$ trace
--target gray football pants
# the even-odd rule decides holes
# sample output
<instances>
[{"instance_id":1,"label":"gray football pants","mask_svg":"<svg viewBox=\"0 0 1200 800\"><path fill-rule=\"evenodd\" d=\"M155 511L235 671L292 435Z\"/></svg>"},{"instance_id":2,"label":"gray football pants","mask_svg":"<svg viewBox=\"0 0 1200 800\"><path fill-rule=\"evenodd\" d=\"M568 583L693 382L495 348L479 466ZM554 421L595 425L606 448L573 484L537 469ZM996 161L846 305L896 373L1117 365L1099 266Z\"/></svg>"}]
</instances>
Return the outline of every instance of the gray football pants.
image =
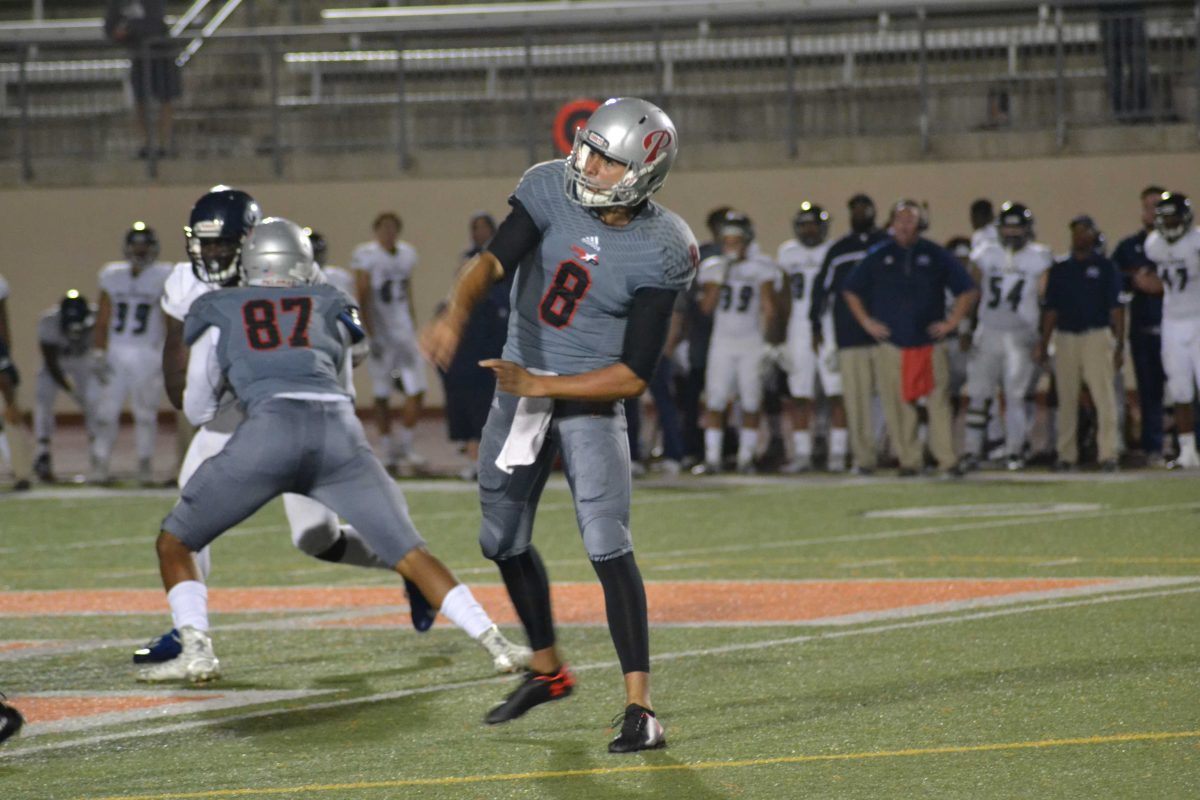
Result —
<instances>
[{"instance_id":1,"label":"gray football pants","mask_svg":"<svg viewBox=\"0 0 1200 800\"><path fill-rule=\"evenodd\" d=\"M248 518L270 500L286 492L308 496L336 512L360 533L371 549L387 564L395 565L411 550L425 544L410 519L404 498L372 452L351 403L273 398L254 404L223 450L202 463L182 490L180 500L163 522L162 529L178 537L194 552L213 542L220 534Z\"/></svg>"},{"instance_id":2,"label":"gray football pants","mask_svg":"<svg viewBox=\"0 0 1200 800\"><path fill-rule=\"evenodd\" d=\"M561 453L565 473L574 501L577 523L590 560L603 561L622 556L633 549L629 523L632 488L629 446L623 404L617 403L611 415L584 414L554 417L535 463L516 467L509 475L494 464L511 427L519 398L497 391L481 439L478 477L482 512L480 543L483 554L493 560L510 558L526 551L531 543L534 518L540 497L557 456Z\"/></svg>"}]
</instances>

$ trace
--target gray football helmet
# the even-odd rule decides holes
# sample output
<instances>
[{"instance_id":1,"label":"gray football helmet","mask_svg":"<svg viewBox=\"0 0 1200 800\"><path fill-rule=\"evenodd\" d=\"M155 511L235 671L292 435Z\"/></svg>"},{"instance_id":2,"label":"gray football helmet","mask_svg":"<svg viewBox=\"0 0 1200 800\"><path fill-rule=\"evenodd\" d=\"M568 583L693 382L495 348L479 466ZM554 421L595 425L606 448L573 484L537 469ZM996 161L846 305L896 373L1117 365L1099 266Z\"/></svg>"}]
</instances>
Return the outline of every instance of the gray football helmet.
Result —
<instances>
[{"instance_id":1,"label":"gray football helmet","mask_svg":"<svg viewBox=\"0 0 1200 800\"><path fill-rule=\"evenodd\" d=\"M241 265L245 283L252 286L269 286L286 287L310 284L317 282L318 271L315 265L312 245L308 236L300 226L286 219L270 216L255 226L247 236L241 249Z\"/></svg>"},{"instance_id":2,"label":"gray football helmet","mask_svg":"<svg viewBox=\"0 0 1200 800\"><path fill-rule=\"evenodd\" d=\"M678 152L678 140L675 126L665 112L645 100L630 97L609 99L594 112L588 120L576 133L573 149L567 161L565 193L573 201L586 207L631 206L640 204L661 188ZM627 166L623 176L611 187L594 184L584 172L589 154L593 151Z\"/></svg>"}]
</instances>

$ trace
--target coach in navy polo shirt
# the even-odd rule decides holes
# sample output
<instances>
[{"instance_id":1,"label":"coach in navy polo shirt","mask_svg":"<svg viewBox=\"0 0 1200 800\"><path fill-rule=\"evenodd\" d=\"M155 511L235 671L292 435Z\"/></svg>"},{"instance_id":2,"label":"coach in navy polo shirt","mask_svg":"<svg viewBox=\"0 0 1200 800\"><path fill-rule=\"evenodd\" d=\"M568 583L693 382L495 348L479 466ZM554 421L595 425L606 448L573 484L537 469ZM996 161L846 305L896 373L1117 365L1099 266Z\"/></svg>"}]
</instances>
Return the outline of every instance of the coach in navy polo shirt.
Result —
<instances>
[{"instance_id":1,"label":"coach in navy polo shirt","mask_svg":"<svg viewBox=\"0 0 1200 800\"><path fill-rule=\"evenodd\" d=\"M1082 385L1087 384L1097 415L1097 455L1103 469L1114 472L1117 467L1117 416L1114 377L1123 360L1124 312L1120 300L1121 276L1114 264L1095 250L1099 232L1091 217L1081 215L1070 222L1072 246L1070 255L1054 264L1049 270L1042 319L1042 336L1038 348L1038 358L1044 362L1052 333L1055 341L1054 369L1058 402L1058 470L1073 470L1078 460L1077 426L1079 397Z\"/></svg>"},{"instance_id":2,"label":"coach in navy polo shirt","mask_svg":"<svg viewBox=\"0 0 1200 800\"><path fill-rule=\"evenodd\" d=\"M952 253L918 234L923 227L924 211L914 200L902 200L893 207L890 228L891 237L874 246L848 277L843 290L846 303L865 331L880 343L873 351L872 366L892 441L903 475L915 475L922 467L922 447L918 438L916 400L925 396L929 420L929 444L941 470L958 475L958 464L952 438L952 412L948 395L950 377L944 339L954 335L980 294L966 271ZM945 298L947 290L957 298L947 316Z\"/></svg>"}]
</instances>

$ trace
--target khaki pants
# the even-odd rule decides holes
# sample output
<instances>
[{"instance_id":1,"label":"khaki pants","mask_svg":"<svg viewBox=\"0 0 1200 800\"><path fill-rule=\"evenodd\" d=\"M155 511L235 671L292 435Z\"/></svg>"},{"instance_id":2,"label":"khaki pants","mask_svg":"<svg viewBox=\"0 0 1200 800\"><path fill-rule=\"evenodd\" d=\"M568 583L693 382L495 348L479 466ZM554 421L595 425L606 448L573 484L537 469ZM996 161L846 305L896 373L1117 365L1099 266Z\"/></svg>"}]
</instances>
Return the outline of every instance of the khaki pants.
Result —
<instances>
[{"instance_id":1,"label":"khaki pants","mask_svg":"<svg viewBox=\"0 0 1200 800\"><path fill-rule=\"evenodd\" d=\"M872 415L872 398L874 387L872 364L872 352L878 348L874 346L858 346L838 350L838 359L842 382L844 408L847 416L848 437L854 464L857 468L874 469L876 465L876 456Z\"/></svg>"},{"instance_id":2,"label":"khaki pants","mask_svg":"<svg viewBox=\"0 0 1200 800\"><path fill-rule=\"evenodd\" d=\"M901 374L901 348L885 343L874 348L873 362L875 379L877 383L892 444L902 468L919 470L923 465L923 451L918 436L918 415L915 403L908 403L903 400ZM952 436L953 414L949 399L950 374L945 344L936 344L933 351L934 389L925 399L929 428L929 446L940 468L946 470L953 468L957 462Z\"/></svg>"},{"instance_id":3,"label":"khaki pants","mask_svg":"<svg viewBox=\"0 0 1200 800\"><path fill-rule=\"evenodd\" d=\"M1113 340L1109 328L1091 330L1083 333L1055 332L1055 349L1054 368L1058 399L1057 426L1058 430L1057 451L1059 460L1074 465L1078 460L1078 408L1081 385L1087 384L1096 410L1098 427L1097 440L1098 458L1101 462L1115 460L1117 456L1117 415L1114 385Z\"/></svg>"}]
</instances>

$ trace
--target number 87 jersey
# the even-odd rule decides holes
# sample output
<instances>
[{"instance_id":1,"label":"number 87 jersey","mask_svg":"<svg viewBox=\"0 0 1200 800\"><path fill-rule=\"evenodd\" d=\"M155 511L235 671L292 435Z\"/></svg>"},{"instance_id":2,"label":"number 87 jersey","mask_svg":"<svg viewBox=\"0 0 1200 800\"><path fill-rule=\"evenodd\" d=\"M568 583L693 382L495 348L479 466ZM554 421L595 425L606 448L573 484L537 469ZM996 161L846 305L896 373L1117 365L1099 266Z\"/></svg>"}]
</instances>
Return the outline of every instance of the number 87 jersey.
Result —
<instances>
[{"instance_id":1,"label":"number 87 jersey","mask_svg":"<svg viewBox=\"0 0 1200 800\"><path fill-rule=\"evenodd\" d=\"M1021 249L1013 251L997 243L987 242L972 252L971 262L978 269L981 294L977 314L979 327L994 330L1036 330L1039 317L1039 293L1044 276L1054 260L1048 247L1035 242L1028 242Z\"/></svg>"},{"instance_id":2,"label":"number 87 jersey","mask_svg":"<svg viewBox=\"0 0 1200 800\"><path fill-rule=\"evenodd\" d=\"M567 162L560 160L535 165L525 173L510 201L523 207L542 235L539 244L521 259L514 281L510 318L503 358L524 366L563 375L579 374L613 365L621 360L627 316L635 293L641 289L662 288L679 291L690 285L698 258L698 247L688 226L678 215L649 200L624 228L603 224L594 211L571 201L565 192Z\"/></svg>"}]
</instances>

